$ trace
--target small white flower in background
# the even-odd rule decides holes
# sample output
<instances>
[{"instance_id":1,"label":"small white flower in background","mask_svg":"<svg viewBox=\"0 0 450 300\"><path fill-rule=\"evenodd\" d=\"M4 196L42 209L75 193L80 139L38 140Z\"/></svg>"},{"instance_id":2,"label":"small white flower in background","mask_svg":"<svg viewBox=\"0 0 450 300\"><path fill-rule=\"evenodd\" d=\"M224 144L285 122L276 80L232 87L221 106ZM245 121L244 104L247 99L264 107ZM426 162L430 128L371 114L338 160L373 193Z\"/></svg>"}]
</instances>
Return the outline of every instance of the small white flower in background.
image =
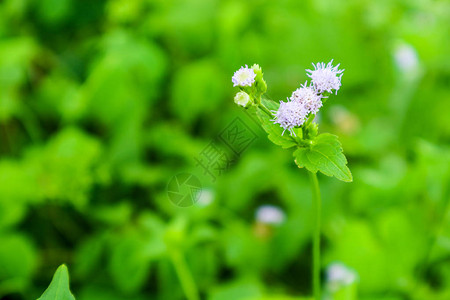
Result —
<instances>
[{"instance_id":1,"label":"small white flower in background","mask_svg":"<svg viewBox=\"0 0 450 300\"><path fill-rule=\"evenodd\" d=\"M293 101L297 101L303 104L308 112L309 113L316 114L322 106L321 96L316 93L315 89L311 86L307 86L307 82L304 83L306 84L301 85L301 87L294 91L290 99Z\"/></svg>"},{"instance_id":2,"label":"small white flower in background","mask_svg":"<svg viewBox=\"0 0 450 300\"><path fill-rule=\"evenodd\" d=\"M322 62L315 65L313 64L315 70L305 70L311 74L307 74L311 78L312 84L317 93L327 92L331 93L334 89L336 94L339 89L340 89L341 85L341 80L344 70L338 70L339 64L333 67L332 65L333 59L326 65Z\"/></svg>"},{"instance_id":3,"label":"small white flower in background","mask_svg":"<svg viewBox=\"0 0 450 300\"><path fill-rule=\"evenodd\" d=\"M265 224L276 225L278 225L284 222L285 218L285 214L279 207L271 205L265 205L258 207L258 208L256 212L255 217L257 221Z\"/></svg>"},{"instance_id":4,"label":"small white flower in background","mask_svg":"<svg viewBox=\"0 0 450 300\"><path fill-rule=\"evenodd\" d=\"M197 201L197 204L204 207L209 205L213 202L214 198L214 192L210 189L203 189L200 196Z\"/></svg>"},{"instance_id":5,"label":"small white flower in background","mask_svg":"<svg viewBox=\"0 0 450 300\"><path fill-rule=\"evenodd\" d=\"M396 65L401 71L405 73L412 72L416 72L419 67L419 60L418 55L414 47L408 44L404 43L396 47L394 54L394 58Z\"/></svg>"},{"instance_id":6,"label":"small white flower in background","mask_svg":"<svg viewBox=\"0 0 450 300\"><path fill-rule=\"evenodd\" d=\"M255 81L256 74L252 68L248 68L247 64L235 72L232 78L233 86L239 86L243 87L248 86L252 86L252 85Z\"/></svg>"},{"instance_id":7,"label":"small white flower in background","mask_svg":"<svg viewBox=\"0 0 450 300\"><path fill-rule=\"evenodd\" d=\"M239 105L245 107L247 107L251 102L250 96L245 92L241 91L236 94L234 98L234 102Z\"/></svg>"},{"instance_id":8,"label":"small white flower in background","mask_svg":"<svg viewBox=\"0 0 450 300\"><path fill-rule=\"evenodd\" d=\"M307 114L310 112L305 108L304 104L297 101L288 101L286 102L280 101L280 105L278 111L272 111L275 116L273 120L275 124L279 124L284 129L282 134L282 136L287 129L291 133L289 134L296 136L293 128L299 126L303 125L306 119Z\"/></svg>"},{"instance_id":9,"label":"small white flower in background","mask_svg":"<svg viewBox=\"0 0 450 300\"><path fill-rule=\"evenodd\" d=\"M341 288L341 287L350 285L358 280L358 276L355 270L348 267L342 263L337 262L331 264L327 269L327 286L331 291L335 291Z\"/></svg>"}]
</instances>

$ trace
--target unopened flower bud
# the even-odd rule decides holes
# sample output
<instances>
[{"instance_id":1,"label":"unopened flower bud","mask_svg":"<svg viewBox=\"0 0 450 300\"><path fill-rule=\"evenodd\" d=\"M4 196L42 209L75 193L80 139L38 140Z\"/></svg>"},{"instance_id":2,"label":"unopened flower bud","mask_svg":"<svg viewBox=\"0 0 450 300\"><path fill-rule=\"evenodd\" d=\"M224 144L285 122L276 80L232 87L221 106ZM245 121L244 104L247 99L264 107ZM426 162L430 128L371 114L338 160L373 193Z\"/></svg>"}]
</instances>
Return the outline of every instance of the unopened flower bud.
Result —
<instances>
[{"instance_id":1,"label":"unopened flower bud","mask_svg":"<svg viewBox=\"0 0 450 300\"><path fill-rule=\"evenodd\" d=\"M255 79L257 91L258 94L260 95L264 94L267 90L267 85L264 79L263 78L263 73L261 67L257 64L255 64L251 67L256 75Z\"/></svg>"},{"instance_id":2,"label":"unopened flower bud","mask_svg":"<svg viewBox=\"0 0 450 300\"><path fill-rule=\"evenodd\" d=\"M246 108L250 106L252 103L250 96L245 92L241 91L242 92L239 92L235 95L234 100L235 103Z\"/></svg>"}]
</instances>

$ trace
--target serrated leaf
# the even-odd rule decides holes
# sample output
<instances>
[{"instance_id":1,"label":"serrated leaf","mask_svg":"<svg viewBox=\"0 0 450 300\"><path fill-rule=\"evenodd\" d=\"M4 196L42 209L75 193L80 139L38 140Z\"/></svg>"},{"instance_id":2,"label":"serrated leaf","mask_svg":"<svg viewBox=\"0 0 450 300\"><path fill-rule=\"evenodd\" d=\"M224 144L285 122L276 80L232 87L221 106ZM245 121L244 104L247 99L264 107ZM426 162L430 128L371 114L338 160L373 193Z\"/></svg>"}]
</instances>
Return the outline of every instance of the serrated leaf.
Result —
<instances>
[{"instance_id":1,"label":"serrated leaf","mask_svg":"<svg viewBox=\"0 0 450 300\"><path fill-rule=\"evenodd\" d=\"M304 167L310 171L315 172L319 171L328 176L333 176L340 180L347 182L352 182L352 175L347 166L347 160L344 154L341 144L337 136L327 133L319 135L314 141L310 148L300 148L295 151L294 154L296 164L300 167Z\"/></svg>"},{"instance_id":2,"label":"serrated leaf","mask_svg":"<svg viewBox=\"0 0 450 300\"><path fill-rule=\"evenodd\" d=\"M69 286L69 276L67 267L63 264L57 269L49 286L38 300L75 300L75 298L70 291Z\"/></svg>"},{"instance_id":3,"label":"serrated leaf","mask_svg":"<svg viewBox=\"0 0 450 300\"><path fill-rule=\"evenodd\" d=\"M269 116L263 111L259 109L257 111L257 115L260 120L262 124L263 129L268 133L268 137L270 141L277 145L281 146L283 148L290 148L297 145L294 139L287 133L283 134L283 129L279 124L274 124L272 120L274 118ZM262 103L270 110L278 110L279 103L269 100L262 100Z\"/></svg>"}]
</instances>

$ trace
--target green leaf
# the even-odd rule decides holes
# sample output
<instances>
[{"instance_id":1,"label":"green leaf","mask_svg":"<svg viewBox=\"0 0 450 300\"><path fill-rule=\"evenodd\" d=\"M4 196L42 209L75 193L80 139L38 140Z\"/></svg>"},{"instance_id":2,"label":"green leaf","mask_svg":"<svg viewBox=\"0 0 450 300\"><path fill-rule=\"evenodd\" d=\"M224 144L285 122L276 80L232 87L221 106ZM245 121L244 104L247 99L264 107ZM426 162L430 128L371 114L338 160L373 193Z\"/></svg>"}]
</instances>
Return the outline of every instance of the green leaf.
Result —
<instances>
[{"instance_id":1,"label":"green leaf","mask_svg":"<svg viewBox=\"0 0 450 300\"><path fill-rule=\"evenodd\" d=\"M274 124L272 120L274 116L270 117L267 113L259 109L257 111L257 115L260 120L262 124L263 129L268 133L269 140L285 149L293 147L297 145L296 141L290 136L287 131L283 136L283 128L278 124ZM278 110L279 103L269 100L264 100L263 98L262 103L270 110Z\"/></svg>"},{"instance_id":2,"label":"green leaf","mask_svg":"<svg viewBox=\"0 0 450 300\"><path fill-rule=\"evenodd\" d=\"M295 151L294 154L296 164L300 167L306 167L309 171L314 172L320 171L327 176L333 176L340 180L347 182L352 182L352 175L347 166L347 161L342 149L341 143L339 141L337 136L327 133L318 136L309 148L300 148Z\"/></svg>"},{"instance_id":3,"label":"green leaf","mask_svg":"<svg viewBox=\"0 0 450 300\"><path fill-rule=\"evenodd\" d=\"M49 286L38 300L75 300L75 298L70 291L69 286L69 276L67 267L63 264L57 269Z\"/></svg>"}]
</instances>

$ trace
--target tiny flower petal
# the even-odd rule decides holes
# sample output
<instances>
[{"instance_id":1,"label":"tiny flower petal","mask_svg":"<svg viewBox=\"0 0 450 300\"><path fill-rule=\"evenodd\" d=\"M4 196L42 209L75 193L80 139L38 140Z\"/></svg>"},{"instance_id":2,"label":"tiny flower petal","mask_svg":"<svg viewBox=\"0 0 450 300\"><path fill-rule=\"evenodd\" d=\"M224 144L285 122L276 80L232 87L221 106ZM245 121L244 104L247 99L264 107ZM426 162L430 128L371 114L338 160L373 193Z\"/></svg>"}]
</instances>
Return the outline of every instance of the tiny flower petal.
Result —
<instances>
[{"instance_id":1,"label":"tiny flower petal","mask_svg":"<svg viewBox=\"0 0 450 300\"><path fill-rule=\"evenodd\" d=\"M288 101L286 102L280 101L280 106L278 111L273 111L275 116L273 120L275 124L279 124L284 130L282 134L283 135L285 130L290 131L290 134L295 136L295 133L292 128L301 126L305 122L308 112L304 105L297 101Z\"/></svg>"},{"instance_id":2,"label":"tiny flower petal","mask_svg":"<svg viewBox=\"0 0 450 300\"><path fill-rule=\"evenodd\" d=\"M311 86L307 86L307 82L304 83L306 84L301 85L301 87L294 91L290 99L293 101L297 101L303 104L308 112L309 113L316 114L322 106L321 96L317 94L316 90Z\"/></svg>"},{"instance_id":3,"label":"tiny flower petal","mask_svg":"<svg viewBox=\"0 0 450 300\"><path fill-rule=\"evenodd\" d=\"M242 92L239 92L235 95L234 100L235 103L241 106L246 107L250 104L251 104L251 100L249 95L245 92L241 91Z\"/></svg>"},{"instance_id":4,"label":"tiny flower petal","mask_svg":"<svg viewBox=\"0 0 450 300\"><path fill-rule=\"evenodd\" d=\"M256 74L253 69L247 67L249 66L245 65L235 72L232 78L233 86L239 86L243 87L246 86L252 86L252 85L255 81Z\"/></svg>"},{"instance_id":5,"label":"tiny flower petal","mask_svg":"<svg viewBox=\"0 0 450 300\"><path fill-rule=\"evenodd\" d=\"M341 80L344 70L338 70L339 64L333 67L332 64L333 60L331 60L326 66L323 62L316 65L313 64L315 70L306 70L309 74L307 75L311 78L312 84L317 93L327 92L331 93L334 89L336 93L340 88L341 84Z\"/></svg>"}]
</instances>

